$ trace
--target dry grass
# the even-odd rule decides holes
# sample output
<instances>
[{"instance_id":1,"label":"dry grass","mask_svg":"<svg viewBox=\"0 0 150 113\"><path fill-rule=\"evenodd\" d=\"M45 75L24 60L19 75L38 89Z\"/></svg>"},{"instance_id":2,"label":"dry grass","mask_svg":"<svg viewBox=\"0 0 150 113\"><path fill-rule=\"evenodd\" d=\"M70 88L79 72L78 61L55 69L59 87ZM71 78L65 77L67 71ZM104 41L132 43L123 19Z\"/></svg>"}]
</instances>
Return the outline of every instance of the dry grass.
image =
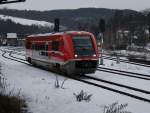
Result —
<instances>
[{"instance_id":1,"label":"dry grass","mask_svg":"<svg viewBox=\"0 0 150 113\"><path fill-rule=\"evenodd\" d=\"M20 93L19 91L18 95L14 96L16 95L13 95L13 91L12 90L9 94L5 94L7 93L5 92L7 88L7 84L4 76L2 72L1 63L0 64L0 113L27 113L27 109L26 111L27 106L25 100L21 99L19 95L21 94Z\"/></svg>"},{"instance_id":2,"label":"dry grass","mask_svg":"<svg viewBox=\"0 0 150 113\"><path fill-rule=\"evenodd\" d=\"M0 113L27 113L27 109L26 111L27 106L25 102L25 100L23 100L17 97L13 96L0 94Z\"/></svg>"}]
</instances>

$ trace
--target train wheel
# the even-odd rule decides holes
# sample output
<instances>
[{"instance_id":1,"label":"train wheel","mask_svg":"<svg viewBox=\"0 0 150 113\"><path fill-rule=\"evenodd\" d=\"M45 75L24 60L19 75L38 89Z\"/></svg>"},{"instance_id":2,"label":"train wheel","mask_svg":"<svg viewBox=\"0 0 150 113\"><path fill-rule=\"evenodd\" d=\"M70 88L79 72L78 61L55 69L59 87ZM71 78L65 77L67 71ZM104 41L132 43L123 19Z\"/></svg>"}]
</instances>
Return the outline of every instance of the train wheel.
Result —
<instances>
[{"instance_id":1,"label":"train wheel","mask_svg":"<svg viewBox=\"0 0 150 113\"><path fill-rule=\"evenodd\" d=\"M29 57L28 56L27 60L30 64L31 62L31 58Z\"/></svg>"}]
</instances>

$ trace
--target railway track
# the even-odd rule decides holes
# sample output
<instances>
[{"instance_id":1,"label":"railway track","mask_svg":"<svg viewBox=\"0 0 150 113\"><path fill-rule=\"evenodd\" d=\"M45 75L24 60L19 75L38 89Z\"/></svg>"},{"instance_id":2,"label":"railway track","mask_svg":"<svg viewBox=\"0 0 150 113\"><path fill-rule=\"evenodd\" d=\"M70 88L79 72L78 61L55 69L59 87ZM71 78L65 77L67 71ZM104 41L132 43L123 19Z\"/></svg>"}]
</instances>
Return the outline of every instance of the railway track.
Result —
<instances>
[{"instance_id":1,"label":"railway track","mask_svg":"<svg viewBox=\"0 0 150 113\"><path fill-rule=\"evenodd\" d=\"M21 56L25 56L25 54L16 52L12 51L14 52L11 54L16 54Z\"/></svg>"},{"instance_id":2,"label":"railway track","mask_svg":"<svg viewBox=\"0 0 150 113\"><path fill-rule=\"evenodd\" d=\"M11 60L22 63L27 65L31 65L30 66L32 65L28 63L23 60L22 62L21 60L23 59L20 59L16 57L15 58L17 59L12 58L9 58L11 57L10 55L10 54L9 52L9 57L5 56L6 52L7 54L8 52L1 50L0 51L4 52L2 53L2 57L3 57L7 59ZM17 60L18 59L20 60Z\"/></svg>"},{"instance_id":3,"label":"railway track","mask_svg":"<svg viewBox=\"0 0 150 113\"><path fill-rule=\"evenodd\" d=\"M122 75L130 77L137 78L145 80L150 80L150 75L143 74L131 72L118 70L109 68L100 67L99 66L97 70L100 71L111 73L119 75ZM15 52L15 53L13 51L12 50L9 54L10 57L25 61L27 60L21 58L15 57L11 54L16 54L19 55L19 54Z\"/></svg>"},{"instance_id":4,"label":"railway track","mask_svg":"<svg viewBox=\"0 0 150 113\"><path fill-rule=\"evenodd\" d=\"M100 67L99 66L97 70L100 71L111 73L116 74L122 76L120 75L125 76L135 78L146 80L150 81L150 75L143 74L131 72L119 70L108 68ZM25 61L26 61L26 60L16 57L12 56L12 53L15 54L12 52L10 52L9 55L10 57Z\"/></svg>"},{"instance_id":5,"label":"railway track","mask_svg":"<svg viewBox=\"0 0 150 113\"><path fill-rule=\"evenodd\" d=\"M9 55L10 57L18 59L23 61L27 61L25 59L19 58L12 55L13 54L15 54L20 55L18 53L10 52Z\"/></svg>"},{"instance_id":6,"label":"railway track","mask_svg":"<svg viewBox=\"0 0 150 113\"><path fill-rule=\"evenodd\" d=\"M100 67L99 66L97 70L100 71L107 72L108 73L112 73L116 75L123 76L125 76L135 78L146 80L150 81L150 75L143 74L131 72L119 70L108 68Z\"/></svg>"},{"instance_id":7,"label":"railway track","mask_svg":"<svg viewBox=\"0 0 150 113\"><path fill-rule=\"evenodd\" d=\"M102 88L107 90L112 91L116 93L118 93L126 96L131 97L138 100L144 101L150 103L150 99L149 98L145 98L141 96L137 96L136 94L128 93L130 92L123 91L110 87L104 86L106 85L98 84L97 81L101 81L102 80L95 80L98 79L96 78L97 79L94 78L92 78L88 76L88 78L86 75L86 78L94 79L96 82L92 82L84 79L80 79L76 77L70 77L73 79L87 84ZM133 87L132 92L133 90L137 92L136 90L138 89L134 88ZM119 86L121 87L123 85L120 84ZM109 83L112 84L116 84L114 83ZM129 86L127 86L128 88L129 90ZM145 91L148 92L149 94L149 91ZM130 88L132 88L131 86Z\"/></svg>"},{"instance_id":8,"label":"railway track","mask_svg":"<svg viewBox=\"0 0 150 113\"><path fill-rule=\"evenodd\" d=\"M116 58L108 56L103 56L103 58L111 60L115 60L116 62ZM120 59L121 62L125 62L130 60L124 59Z\"/></svg>"},{"instance_id":9,"label":"railway track","mask_svg":"<svg viewBox=\"0 0 150 113\"><path fill-rule=\"evenodd\" d=\"M120 59L120 62L129 63L127 64L132 64L145 67L150 67L150 65L140 63L132 62L128 60L122 59ZM116 58L114 58L107 56L108 57L104 56L102 57L105 59L116 61Z\"/></svg>"},{"instance_id":10,"label":"railway track","mask_svg":"<svg viewBox=\"0 0 150 113\"><path fill-rule=\"evenodd\" d=\"M87 75L83 76L83 77L87 78L85 79L83 79L75 77L68 77L70 78L84 83L98 87L111 91L124 95L131 97L135 99L136 99L150 103L150 99L135 95L137 93L133 94L125 91L123 91L110 87L97 83L98 82L107 84L112 85L114 86L123 88L134 91L135 92L137 92L150 96L149 93L150 95L150 91L145 91L147 90L140 89L125 85L116 83L114 82L108 81L101 79L89 76L85 76ZM5 58L15 61L25 64L32 66L28 63L24 62L24 58L23 60L19 58L15 57L15 60L14 57L13 58L10 51L9 55L10 57L5 56L6 53L9 53L5 51L4 50L2 56ZM96 81L97 82L92 82L87 80L87 79L92 80ZM16 60L17 59L19 60ZM20 61L21 60L23 61Z\"/></svg>"},{"instance_id":11,"label":"railway track","mask_svg":"<svg viewBox=\"0 0 150 113\"><path fill-rule=\"evenodd\" d=\"M150 75L143 74L131 72L120 70L112 69L110 68L98 67L98 70L101 71L107 72L110 73L122 75L130 77L142 79L146 80L150 80ZM9 55L10 56L17 59L25 61L27 60L21 58L15 57L11 54L23 55L21 54L20 54L17 52L11 51ZM127 60L123 60L123 59L120 61L125 61Z\"/></svg>"},{"instance_id":12,"label":"railway track","mask_svg":"<svg viewBox=\"0 0 150 113\"><path fill-rule=\"evenodd\" d=\"M10 48L6 48L7 51L8 49L8 51L13 53L11 54L16 54L21 56L25 56L25 54L18 52L20 51L16 51L16 49L12 48L14 49ZM17 50L18 50L18 49L17 48Z\"/></svg>"},{"instance_id":13,"label":"railway track","mask_svg":"<svg viewBox=\"0 0 150 113\"><path fill-rule=\"evenodd\" d=\"M109 84L121 87L125 88L136 91L147 94L150 94L150 91L148 91L136 88L129 86L121 84L114 82L109 81L98 78L97 78L90 76L85 75L84 77L90 79L98 81Z\"/></svg>"},{"instance_id":14,"label":"railway track","mask_svg":"<svg viewBox=\"0 0 150 113\"><path fill-rule=\"evenodd\" d=\"M150 65L146 64L138 63L127 60L123 59L120 59L120 62L122 62L130 64L138 65L139 66L150 67ZM25 56L23 53L19 53L15 51L17 50L11 48L7 48L7 49L12 51L13 49L13 53L18 55ZM118 59L114 58L113 58L109 56L103 56L104 60L105 59L116 61ZM21 49L22 49L22 48L21 47Z\"/></svg>"}]
</instances>

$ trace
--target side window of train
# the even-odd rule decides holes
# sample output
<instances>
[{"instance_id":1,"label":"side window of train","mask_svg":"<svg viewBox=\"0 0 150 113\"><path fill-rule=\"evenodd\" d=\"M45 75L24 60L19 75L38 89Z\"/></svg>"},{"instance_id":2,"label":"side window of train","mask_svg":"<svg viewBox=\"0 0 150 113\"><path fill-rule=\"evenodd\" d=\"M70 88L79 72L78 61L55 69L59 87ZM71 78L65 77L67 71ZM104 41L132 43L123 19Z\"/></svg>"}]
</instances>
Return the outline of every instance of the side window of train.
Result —
<instances>
[{"instance_id":1,"label":"side window of train","mask_svg":"<svg viewBox=\"0 0 150 113\"><path fill-rule=\"evenodd\" d=\"M59 41L53 41L52 44L52 50L57 51L59 51Z\"/></svg>"},{"instance_id":2,"label":"side window of train","mask_svg":"<svg viewBox=\"0 0 150 113\"><path fill-rule=\"evenodd\" d=\"M38 49L38 45L36 43L34 49L37 50Z\"/></svg>"},{"instance_id":3,"label":"side window of train","mask_svg":"<svg viewBox=\"0 0 150 113\"><path fill-rule=\"evenodd\" d=\"M38 50L45 50L45 45L43 44L41 45L39 45Z\"/></svg>"},{"instance_id":4,"label":"side window of train","mask_svg":"<svg viewBox=\"0 0 150 113\"><path fill-rule=\"evenodd\" d=\"M35 50L35 44L32 44L32 50Z\"/></svg>"},{"instance_id":5,"label":"side window of train","mask_svg":"<svg viewBox=\"0 0 150 113\"><path fill-rule=\"evenodd\" d=\"M48 45L46 43L45 48L45 56L48 56Z\"/></svg>"},{"instance_id":6,"label":"side window of train","mask_svg":"<svg viewBox=\"0 0 150 113\"><path fill-rule=\"evenodd\" d=\"M40 50L42 50L41 53L42 56L48 56L48 45L46 44L47 45L42 45L40 46Z\"/></svg>"},{"instance_id":7,"label":"side window of train","mask_svg":"<svg viewBox=\"0 0 150 113\"><path fill-rule=\"evenodd\" d=\"M48 51L48 45L46 43L45 48L45 50Z\"/></svg>"}]
</instances>

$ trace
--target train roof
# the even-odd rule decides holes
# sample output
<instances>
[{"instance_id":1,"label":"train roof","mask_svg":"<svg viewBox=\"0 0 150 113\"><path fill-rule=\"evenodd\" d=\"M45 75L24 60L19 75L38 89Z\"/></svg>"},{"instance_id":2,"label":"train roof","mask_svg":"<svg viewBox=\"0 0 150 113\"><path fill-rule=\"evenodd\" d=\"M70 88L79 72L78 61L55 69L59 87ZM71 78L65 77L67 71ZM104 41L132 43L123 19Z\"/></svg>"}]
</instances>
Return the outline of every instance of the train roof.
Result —
<instances>
[{"instance_id":1,"label":"train roof","mask_svg":"<svg viewBox=\"0 0 150 113\"><path fill-rule=\"evenodd\" d=\"M51 36L54 35L52 36L58 35L71 34L92 34L90 32L84 31L65 31L65 32L51 33L40 34L30 35L27 37L40 37L47 36Z\"/></svg>"}]
</instances>

